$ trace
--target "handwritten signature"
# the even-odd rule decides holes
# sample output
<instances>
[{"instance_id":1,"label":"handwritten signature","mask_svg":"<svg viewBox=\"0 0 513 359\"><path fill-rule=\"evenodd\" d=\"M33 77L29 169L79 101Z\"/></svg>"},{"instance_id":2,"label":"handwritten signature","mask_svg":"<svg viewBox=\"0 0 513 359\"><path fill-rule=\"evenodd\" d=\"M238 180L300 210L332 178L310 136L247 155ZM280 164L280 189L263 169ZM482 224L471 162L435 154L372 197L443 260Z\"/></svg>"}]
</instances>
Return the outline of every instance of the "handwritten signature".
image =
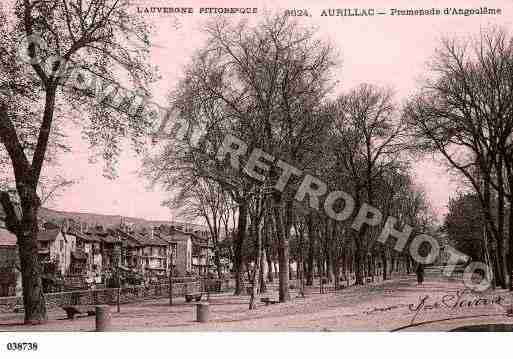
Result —
<instances>
[{"instance_id":1,"label":"handwritten signature","mask_svg":"<svg viewBox=\"0 0 513 359\"><path fill-rule=\"evenodd\" d=\"M429 294L419 298L419 302L415 304L409 304L408 307L410 311L414 313L410 324L413 324L420 312L426 312L431 310L446 309L453 311L498 305L502 307L507 307L506 310L509 316L511 310L509 303L506 303L505 297L501 295L494 295L486 297L476 296L468 296L473 293L467 289L458 291L454 294L447 294L438 299L433 299Z\"/></svg>"}]
</instances>

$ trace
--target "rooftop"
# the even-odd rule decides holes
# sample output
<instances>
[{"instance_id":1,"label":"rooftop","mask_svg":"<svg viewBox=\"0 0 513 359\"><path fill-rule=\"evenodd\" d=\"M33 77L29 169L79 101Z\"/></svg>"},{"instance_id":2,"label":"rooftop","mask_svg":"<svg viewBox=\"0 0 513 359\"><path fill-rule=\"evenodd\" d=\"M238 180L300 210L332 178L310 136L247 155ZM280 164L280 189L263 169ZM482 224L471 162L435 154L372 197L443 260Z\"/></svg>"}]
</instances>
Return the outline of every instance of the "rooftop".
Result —
<instances>
[{"instance_id":1,"label":"rooftop","mask_svg":"<svg viewBox=\"0 0 513 359\"><path fill-rule=\"evenodd\" d=\"M68 231L69 236L70 235L73 235L78 238L86 242L93 242L97 243L101 242L100 238L94 235L81 232L73 230Z\"/></svg>"},{"instance_id":2,"label":"rooftop","mask_svg":"<svg viewBox=\"0 0 513 359\"><path fill-rule=\"evenodd\" d=\"M129 246L135 247L140 246L138 247L153 246L166 246L170 243L159 235L161 234L156 231L153 232L153 234L150 232L128 232L117 228L117 232L122 235L125 240L127 241Z\"/></svg>"},{"instance_id":3,"label":"rooftop","mask_svg":"<svg viewBox=\"0 0 513 359\"><path fill-rule=\"evenodd\" d=\"M43 241L41 242L50 241L54 241L60 232L60 229L53 229L49 230L41 231L38 233L38 241Z\"/></svg>"},{"instance_id":4,"label":"rooftop","mask_svg":"<svg viewBox=\"0 0 513 359\"><path fill-rule=\"evenodd\" d=\"M0 246L3 247L12 247L16 246L17 242L17 239L15 235L5 229L1 228L0 229Z\"/></svg>"}]
</instances>

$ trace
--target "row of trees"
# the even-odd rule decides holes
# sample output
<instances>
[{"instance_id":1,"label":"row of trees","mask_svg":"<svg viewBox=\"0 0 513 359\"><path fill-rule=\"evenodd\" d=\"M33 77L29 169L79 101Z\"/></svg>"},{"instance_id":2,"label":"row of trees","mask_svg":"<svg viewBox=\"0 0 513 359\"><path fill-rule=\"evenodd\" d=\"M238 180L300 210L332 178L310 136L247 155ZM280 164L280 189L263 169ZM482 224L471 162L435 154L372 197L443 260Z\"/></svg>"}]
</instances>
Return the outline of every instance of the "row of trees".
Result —
<instances>
[{"instance_id":1,"label":"row of trees","mask_svg":"<svg viewBox=\"0 0 513 359\"><path fill-rule=\"evenodd\" d=\"M364 84L335 98L332 93L338 56L331 45L317 38L315 32L285 17L268 17L256 25L219 20L207 25L208 44L196 53L181 82L170 95L170 104L187 123L189 132L199 128L204 135L198 143L189 135L183 140L173 139L172 133L158 144L158 152L145 161L146 174L178 196L170 204L192 208L209 220L214 241L219 241L222 231L234 234L232 253L240 293L244 243L254 242L251 261L255 264L252 277L259 275L263 258L278 257L280 301L288 301L291 248L308 280L312 275L316 258L319 269L338 281L340 274L354 269L357 284L363 284L364 273L377 259L384 265L383 276L389 275L392 262L410 263L409 258L373 241L377 230L366 227L357 232L317 210L293 199L299 184L292 172L286 187L281 174L289 164L326 182L330 189L342 189L352 195L357 206L366 202L399 219L397 226L409 223L418 231L427 231L431 220L425 197L412 183L407 150L438 152L476 188L490 240L489 248L497 281L507 287L513 254L510 235L505 237L506 207L511 205L512 166L511 143L512 40L501 30L483 33L468 44L446 40L437 54L429 77L419 94L404 109L397 106L390 90ZM38 192L43 167L62 146L63 119L81 127L94 149L93 153L105 159L110 174L121 151L122 137L130 138L140 151L148 133L156 126L154 112L130 111L130 97L117 86L122 83L147 96L149 85L157 79L155 69L147 63L150 46L149 28L140 17L129 12L129 0L65 0L61 2L38 0L12 0L0 13L0 116L1 166L7 166L14 177L13 185L2 188L1 201L7 215L7 226L18 237L26 323L38 323L47 319L37 255L37 215L42 201ZM235 135L251 149L258 148L278 159L258 181L246 176L242 168L218 162L216 152L227 134ZM20 211L16 211L11 189L15 188ZM23 39L38 37L44 47ZM509 210L509 227L513 218Z\"/></svg>"},{"instance_id":2,"label":"row of trees","mask_svg":"<svg viewBox=\"0 0 513 359\"><path fill-rule=\"evenodd\" d=\"M450 199L448 208L449 210L446 216L443 228L452 246L459 251L469 256L475 261L487 262L487 258L483 240L484 232L486 227L478 196L472 193L461 193L456 197Z\"/></svg>"},{"instance_id":3,"label":"row of trees","mask_svg":"<svg viewBox=\"0 0 513 359\"><path fill-rule=\"evenodd\" d=\"M481 244L493 273L496 284L504 288L511 288L513 271L513 230L513 212L511 208L511 189L513 185L513 52L513 40L504 29L491 28L467 39L448 39L442 42L430 67L430 74L419 94L409 102L404 114L414 130L418 150L438 153L466 185L477 199L486 234L480 236Z\"/></svg>"},{"instance_id":4,"label":"row of trees","mask_svg":"<svg viewBox=\"0 0 513 359\"><path fill-rule=\"evenodd\" d=\"M170 105L175 108L184 128L174 129L145 162L145 174L169 191L173 199L168 204L205 219L217 244L222 228L226 234L233 233L233 255L237 295L241 292L241 277L245 263L254 263L251 275L254 298L258 285L264 286L262 269L266 257L272 274L272 261L278 261L279 298L281 302L289 300L289 265L292 260L298 262L298 273L305 276L307 284L312 285L315 266L318 273L334 281L336 287L354 271L356 285L364 284L364 277L376 272L377 263L381 264L383 279L387 279L392 269L402 263L405 270L410 270L412 264L408 254L395 253L387 246L374 241L381 231L364 225L358 232L350 228L351 221L339 222L327 216L317 204L298 202L295 195L300 185L297 170L311 174L326 183L330 190L343 190L353 196L357 208L366 203L381 209L384 217L394 216L398 219L397 228L409 223L417 231L427 231L432 220L424 193L413 184L407 155L412 144L408 124L394 100L390 89L364 84L335 98L332 94L338 59L334 47L316 37L315 32L286 17L275 16L266 18L256 25L219 20L209 23L205 30L208 37L207 45L196 53L182 80L170 96ZM249 158L242 156L242 165L234 166L229 156L221 162L217 152L228 134L240 139L249 150L258 149L276 158L265 173L245 173L243 169ZM290 176L284 183L281 175L287 168ZM189 136L176 136L177 131L187 132ZM219 263L217 249L215 262Z\"/></svg>"}]
</instances>

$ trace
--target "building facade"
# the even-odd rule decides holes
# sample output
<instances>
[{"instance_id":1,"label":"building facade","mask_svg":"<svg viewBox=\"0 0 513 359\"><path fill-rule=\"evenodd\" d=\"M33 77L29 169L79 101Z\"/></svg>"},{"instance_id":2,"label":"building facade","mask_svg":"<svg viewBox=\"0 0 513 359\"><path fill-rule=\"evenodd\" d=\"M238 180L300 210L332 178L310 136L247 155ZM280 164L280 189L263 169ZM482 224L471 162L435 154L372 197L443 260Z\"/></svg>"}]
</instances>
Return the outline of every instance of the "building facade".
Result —
<instances>
[{"instance_id":1,"label":"building facade","mask_svg":"<svg viewBox=\"0 0 513 359\"><path fill-rule=\"evenodd\" d=\"M136 229L123 223L113 228L85 225L69 219L58 222L43 221L38 234L38 257L42 266L44 291L89 289L107 286L167 283L171 274L175 277L198 275L205 275L208 271L210 249L207 232L198 230L196 225L184 226L162 225L151 228ZM5 228L4 216L0 208L0 296L21 295L21 276L19 270L19 258L16 243L16 237Z\"/></svg>"}]
</instances>

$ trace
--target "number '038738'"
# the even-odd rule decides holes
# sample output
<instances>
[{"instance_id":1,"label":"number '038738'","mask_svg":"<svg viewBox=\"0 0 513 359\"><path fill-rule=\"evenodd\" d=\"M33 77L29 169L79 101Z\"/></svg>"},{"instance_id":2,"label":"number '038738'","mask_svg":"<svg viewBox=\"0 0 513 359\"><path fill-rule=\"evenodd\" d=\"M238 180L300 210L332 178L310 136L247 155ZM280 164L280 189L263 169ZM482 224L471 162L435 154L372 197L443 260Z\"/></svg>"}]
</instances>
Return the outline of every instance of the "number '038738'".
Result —
<instances>
[{"instance_id":1,"label":"number '038738'","mask_svg":"<svg viewBox=\"0 0 513 359\"><path fill-rule=\"evenodd\" d=\"M32 342L9 342L6 347L8 351L37 351L38 349L38 343Z\"/></svg>"}]
</instances>

